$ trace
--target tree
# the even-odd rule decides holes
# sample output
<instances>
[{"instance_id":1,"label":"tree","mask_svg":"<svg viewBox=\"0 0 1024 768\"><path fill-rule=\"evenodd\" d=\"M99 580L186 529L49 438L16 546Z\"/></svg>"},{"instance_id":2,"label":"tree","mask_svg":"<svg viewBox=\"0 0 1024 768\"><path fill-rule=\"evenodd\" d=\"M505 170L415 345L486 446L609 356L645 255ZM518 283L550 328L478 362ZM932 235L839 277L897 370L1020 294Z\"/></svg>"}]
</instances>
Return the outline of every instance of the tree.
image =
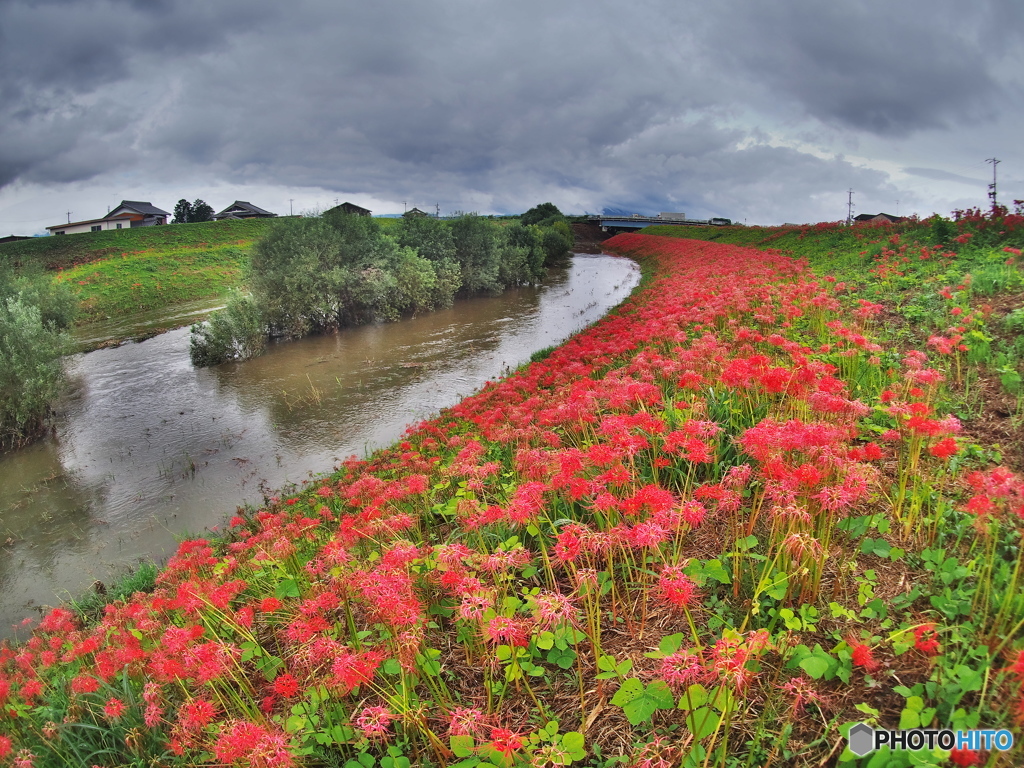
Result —
<instances>
[{"instance_id":1,"label":"tree","mask_svg":"<svg viewBox=\"0 0 1024 768\"><path fill-rule=\"evenodd\" d=\"M174 208L174 218L171 222L176 224L185 223L191 223L211 221L214 213L213 208L207 203L201 199L197 199L193 204L184 199L180 199Z\"/></svg>"},{"instance_id":2,"label":"tree","mask_svg":"<svg viewBox=\"0 0 1024 768\"><path fill-rule=\"evenodd\" d=\"M180 199L174 207L174 218L171 222L175 224L187 223L191 221L192 213L193 213L192 204L185 199Z\"/></svg>"},{"instance_id":3,"label":"tree","mask_svg":"<svg viewBox=\"0 0 1024 768\"><path fill-rule=\"evenodd\" d=\"M188 220L193 223L200 222L206 222L211 221L214 214L214 209L207 203L201 199L197 199L191 206L191 218Z\"/></svg>"},{"instance_id":4,"label":"tree","mask_svg":"<svg viewBox=\"0 0 1024 768\"><path fill-rule=\"evenodd\" d=\"M524 213L519 220L524 225L538 224L552 218L560 219L564 216L557 207L551 202L547 202L538 205Z\"/></svg>"}]
</instances>

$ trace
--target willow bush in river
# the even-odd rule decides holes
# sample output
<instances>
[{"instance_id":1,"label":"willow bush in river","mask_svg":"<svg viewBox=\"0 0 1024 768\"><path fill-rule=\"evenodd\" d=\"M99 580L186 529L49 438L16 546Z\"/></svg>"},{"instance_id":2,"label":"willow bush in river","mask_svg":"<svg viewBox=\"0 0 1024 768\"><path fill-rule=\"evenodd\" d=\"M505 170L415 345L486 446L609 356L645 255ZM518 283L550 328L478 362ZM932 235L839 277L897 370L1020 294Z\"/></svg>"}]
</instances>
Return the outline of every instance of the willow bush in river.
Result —
<instances>
[{"instance_id":1,"label":"willow bush in river","mask_svg":"<svg viewBox=\"0 0 1024 768\"><path fill-rule=\"evenodd\" d=\"M251 295L233 297L226 309L192 329L191 356L195 365L209 365L233 359L244 359L262 353L267 337L293 338L355 325L396 320L404 316L449 306L457 293L499 292L508 287L535 282L542 277L548 258L566 252L572 241L566 232L523 226L517 223L505 226L471 214L449 222L426 218L403 219L393 231L385 233L373 218L338 213L278 222L254 248L248 285Z\"/></svg>"},{"instance_id":2,"label":"willow bush in river","mask_svg":"<svg viewBox=\"0 0 1024 768\"><path fill-rule=\"evenodd\" d=\"M70 339L65 331L72 321L75 304L66 286L50 282L41 275L26 273L16 275L10 270L0 269L0 448L9 448L20 444L42 431L52 401L59 393L63 378L61 356L69 350Z\"/></svg>"}]
</instances>

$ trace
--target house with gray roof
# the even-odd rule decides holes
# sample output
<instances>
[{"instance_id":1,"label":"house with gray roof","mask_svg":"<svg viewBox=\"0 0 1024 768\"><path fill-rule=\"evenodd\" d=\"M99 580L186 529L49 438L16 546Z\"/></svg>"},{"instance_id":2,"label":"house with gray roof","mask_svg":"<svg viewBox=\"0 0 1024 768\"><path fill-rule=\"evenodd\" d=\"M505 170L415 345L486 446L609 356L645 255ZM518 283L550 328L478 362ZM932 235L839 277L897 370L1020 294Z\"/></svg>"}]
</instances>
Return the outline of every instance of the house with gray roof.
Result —
<instances>
[{"instance_id":1,"label":"house with gray roof","mask_svg":"<svg viewBox=\"0 0 1024 768\"><path fill-rule=\"evenodd\" d=\"M165 225L171 214L158 208L147 202L122 200L120 204L103 217L98 219L73 222L45 227L51 235L59 235L150 226Z\"/></svg>"},{"instance_id":2,"label":"house with gray roof","mask_svg":"<svg viewBox=\"0 0 1024 768\"><path fill-rule=\"evenodd\" d=\"M276 217L277 214L267 211L248 202L236 200L233 204L212 216L212 220L237 219L260 218L267 218Z\"/></svg>"}]
</instances>

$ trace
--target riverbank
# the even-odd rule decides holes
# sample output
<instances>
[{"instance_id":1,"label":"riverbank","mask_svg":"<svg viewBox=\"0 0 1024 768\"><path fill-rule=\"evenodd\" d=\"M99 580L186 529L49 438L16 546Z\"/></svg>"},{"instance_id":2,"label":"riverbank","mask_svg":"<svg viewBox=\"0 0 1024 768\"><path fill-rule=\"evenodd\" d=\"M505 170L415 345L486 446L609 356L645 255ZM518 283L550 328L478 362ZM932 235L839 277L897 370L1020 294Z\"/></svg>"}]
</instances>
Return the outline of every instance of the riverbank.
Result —
<instances>
[{"instance_id":1,"label":"riverbank","mask_svg":"<svg viewBox=\"0 0 1024 768\"><path fill-rule=\"evenodd\" d=\"M1020 738L1016 717L1024 703L1020 661L1024 607L1019 568L1021 480L995 466L998 454L959 435L948 398L964 375L985 296L970 280L944 287L938 278L957 268L957 252L904 249L885 232L872 232L881 246L868 262L855 252L831 255L864 267L857 284L815 275L807 263L768 251L645 235L621 235L605 245L645 264L646 283L618 310L539 361L454 406L367 461L348 461L335 475L232 521L232 541L185 541L153 592L113 609L98 627L77 629L70 615L54 611L39 628L37 644L0 658L18 716L2 722L19 748L60 756L73 748L168 756L169 762L276 764L400 760L421 765L567 763L604 760L808 765L858 763L843 741L852 724L1002 729ZM887 313L915 304L934 305L936 321L965 323L960 341L947 336L913 350L885 343ZM913 754L918 764L948 765L949 752L933 749ZM46 701L54 725L47 737L35 700ZM992 754L990 764L1015 764L1020 750ZM865 758L910 766L909 752ZM890 291L893 307L862 297ZM922 278L935 276L935 297Z\"/></svg>"}]
</instances>

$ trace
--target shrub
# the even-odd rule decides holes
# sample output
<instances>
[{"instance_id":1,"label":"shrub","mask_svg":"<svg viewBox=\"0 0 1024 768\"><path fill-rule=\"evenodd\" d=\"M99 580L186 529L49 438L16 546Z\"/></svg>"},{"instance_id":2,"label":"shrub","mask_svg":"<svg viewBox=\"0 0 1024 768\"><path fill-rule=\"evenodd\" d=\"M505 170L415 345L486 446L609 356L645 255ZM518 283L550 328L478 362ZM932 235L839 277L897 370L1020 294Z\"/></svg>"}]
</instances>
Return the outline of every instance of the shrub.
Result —
<instances>
[{"instance_id":1,"label":"shrub","mask_svg":"<svg viewBox=\"0 0 1024 768\"><path fill-rule=\"evenodd\" d=\"M49 283L41 274L23 274L16 277L12 271L5 270L0 273L0 447L14 447L40 433L51 410L51 402L59 395L63 381L62 356L70 351L71 341L65 330L72 322L75 303L71 300L67 287Z\"/></svg>"},{"instance_id":2,"label":"shrub","mask_svg":"<svg viewBox=\"0 0 1024 768\"><path fill-rule=\"evenodd\" d=\"M190 358L195 366L208 366L232 360L247 359L262 354L265 349L267 337L267 326L262 313L251 297L236 292L231 296L225 309L214 313L206 323L192 325L190 344Z\"/></svg>"}]
</instances>

